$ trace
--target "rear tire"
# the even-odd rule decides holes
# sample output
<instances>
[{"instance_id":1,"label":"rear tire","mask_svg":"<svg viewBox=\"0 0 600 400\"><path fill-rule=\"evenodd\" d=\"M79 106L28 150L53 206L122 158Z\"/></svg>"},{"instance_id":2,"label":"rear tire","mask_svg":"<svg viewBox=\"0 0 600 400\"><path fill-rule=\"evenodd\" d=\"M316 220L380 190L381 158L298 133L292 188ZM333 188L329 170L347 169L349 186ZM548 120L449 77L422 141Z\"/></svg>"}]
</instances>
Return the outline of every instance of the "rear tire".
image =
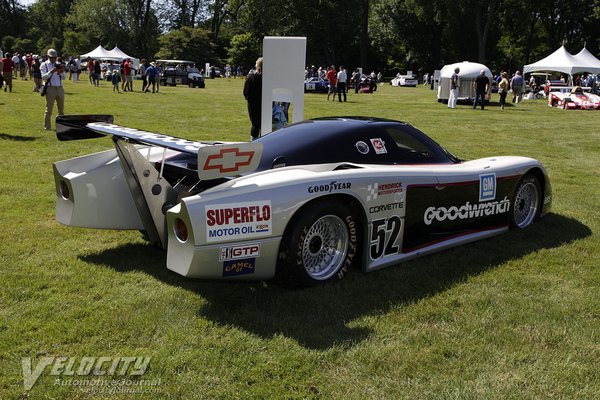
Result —
<instances>
[{"instance_id":1,"label":"rear tire","mask_svg":"<svg viewBox=\"0 0 600 400\"><path fill-rule=\"evenodd\" d=\"M287 282L295 286L307 287L342 279L354 264L358 262L358 254L361 232L358 226L358 219L347 205L330 200L312 202L301 210L291 222L283 237L280 249L277 267L277 275Z\"/></svg>"},{"instance_id":2,"label":"rear tire","mask_svg":"<svg viewBox=\"0 0 600 400\"><path fill-rule=\"evenodd\" d=\"M511 213L511 217L510 222L512 226L520 229L525 228L531 225L539 215L541 210L541 187L538 179L533 175L529 173L524 176L519 182L515 191Z\"/></svg>"}]
</instances>

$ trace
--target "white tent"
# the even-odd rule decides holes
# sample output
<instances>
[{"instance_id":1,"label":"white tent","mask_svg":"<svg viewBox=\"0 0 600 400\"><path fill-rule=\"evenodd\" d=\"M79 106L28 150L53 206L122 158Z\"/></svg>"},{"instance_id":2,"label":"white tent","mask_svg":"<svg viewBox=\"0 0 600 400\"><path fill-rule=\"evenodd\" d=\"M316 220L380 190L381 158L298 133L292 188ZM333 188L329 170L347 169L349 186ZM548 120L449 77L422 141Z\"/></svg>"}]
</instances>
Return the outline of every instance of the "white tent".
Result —
<instances>
[{"instance_id":1,"label":"white tent","mask_svg":"<svg viewBox=\"0 0 600 400\"><path fill-rule=\"evenodd\" d=\"M574 56L575 59L577 59L577 63L583 65L584 70L578 72L600 73L600 60L597 58L584 47L579 53Z\"/></svg>"},{"instance_id":2,"label":"white tent","mask_svg":"<svg viewBox=\"0 0 600 400\"><path fill-rule=\"evenodd\" d=\"M438 101L441 102L449 99L450 89L450 80L452 75L457 67L460 69L459 76L459 83L460 81L458 100L470 100L474 99L475 95L473 88L473 83L482 70L484 70L486 77L490 78L490 83L488 97L491 92L491 84L493 77L491 70L486 65L474 62L465 61L465 62L456 63L445 65L440 72L440 81L438 89Z\"/></svg>"},{"instance_id":3,"label":"white tent","mask_svg":"<svg viewBox=\"0 0 600 400\"><path fill-rule=\"evenodd\" d=\"M114 56L101 45L99 45L99 46L90 52L85 54L81 54L80 57L81 60L84 60L88 58L98 59L113 60L119 60L121 59Z\"/></svg>"},{"instance_id":4,"label":"white tent","mask_svg":"<svg viewBox=\"0 0 600 400\"><path fill-rule=\"evenodd\" d=\"M133 68L137 70L139 67L139 59L130 56L125 53L116 46L111 50L107 52L112 56L120 60L123 60L128 58L132 61L133 65Z\"/></svg>"},{"instance_id":5,"label":"white tent","mask_svg":"<svg viewBox=\"0 0 600 400\"><path fill-rule=\"evenodd\" d=\"M80 57L81 60L85 60L89 57L98 60L121 61L127 58L131 59L133 64L133 68L137 70L139 67L139 59L130 56L125 53L116 46L111 51L107 50L101 45L90 52L85 54L81 54Z\"/></svg>"},{"instance_id":6,"label":"white tent","mask_svg":"<svg viewBox=\"0 0 600 400\"><path fill-rule=\"evenodd\" d=\"M528 73L536 71L555 71L564 73L571 76L576 73L583 72L600 72L600 61L596 58L584 48L578 55L574 56L567 51L562 45L560 48L550 55L532 64L525 65L524 69L524 73Z\"/></svg>"}]
</instances>

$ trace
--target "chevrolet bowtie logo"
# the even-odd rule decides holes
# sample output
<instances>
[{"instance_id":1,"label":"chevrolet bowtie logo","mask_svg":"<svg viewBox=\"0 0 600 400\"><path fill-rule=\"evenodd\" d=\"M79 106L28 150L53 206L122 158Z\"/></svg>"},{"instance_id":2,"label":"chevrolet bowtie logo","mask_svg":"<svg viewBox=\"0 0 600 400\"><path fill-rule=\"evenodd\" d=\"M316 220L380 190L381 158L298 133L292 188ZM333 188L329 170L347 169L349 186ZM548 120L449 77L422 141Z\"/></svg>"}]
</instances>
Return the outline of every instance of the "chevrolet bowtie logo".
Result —
<instances>
[{"instance_id":1,"label":"chevrolet bowtie logo","mask_svg":"<svg viewBox=\"0 0 600 400\"><path fill-rule=\"evenodd\" d=\"M227 148L221 150L218 154L214 154L207 157L206 161L203 168L205 170L219 170L220 173L225 173L236 172L242 167L249 165L251 162L255 153L254 151L241 152L239 148Z\"/></svg>"}]
</instances>

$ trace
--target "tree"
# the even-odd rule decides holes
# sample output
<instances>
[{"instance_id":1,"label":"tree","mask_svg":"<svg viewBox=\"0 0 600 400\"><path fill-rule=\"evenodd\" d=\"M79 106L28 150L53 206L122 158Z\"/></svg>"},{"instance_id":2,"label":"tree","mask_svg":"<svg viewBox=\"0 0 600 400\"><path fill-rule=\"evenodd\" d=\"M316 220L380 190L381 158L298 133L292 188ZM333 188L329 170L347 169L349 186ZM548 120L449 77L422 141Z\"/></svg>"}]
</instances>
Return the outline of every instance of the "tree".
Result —
<instances>
[{"instance_id":1,"label":"tree","mask_svg":"<svg viewBox=\"0 0 600 400\"><path fill-rule=\"evenodd\" d=\"M0 39L9 36L21 35L25 32L26 24L26 10L19 4L17 0L0 0ZM13 49L5 46L4 50L11 50ZM4 39L3 41L3 47L4 45Z\"/></svg>"},{"instance_id":2,"label":"tree","mask_svg":"<svg viewBox=\"0 0 600 400\"><path fill-rule=\"evenodd\" d=\"M69 34L70 46L86 47L88 50L100 44L110 47L117 45L126 53L140 57L152 57L158 48L158 23L153 11L147 9L150 0L104 0L100 3L96 0L78 0L69 15L67 20L72 32L79 32L84 35L76 35Z\"/></svg>"},{"instance_id":3,"label":"tree","mask_svg":"<svg viewBox=\"0 0 600 400\"><path fill-rule=\"evenodd\" d=\"M262 44L260 40L249 33L245 33L232 36L231 45L228 52L228 60L230 64L243 66L247 68L254 66L255 61L262 53Z\"/></svg>"},{"instance_id":4,"label":"tree","mask_svg":"<svg viewBox=\"0 0 600 400\"><path fill-rule=\"evenodd\" d=\"M70 33L67 34L69 42L70 50L76 50L71 47L77 46L79 52L88 51L102 43L105 47L117 44L123 44L129 42L129 37L128 33L124 28L126 25L127 13L123 8L117 7L117 0L103 0L103 2L99 2L95 0L79 0L74 6L67 18L67 22L70 27L69 32L77 33L77 35Z\"/></svg>"},{"instance_id":5,"label":"tree","mask_svg":"<svg viewBox=\"0 0 600 400\"><path fill-rule=\"evenodd\" d=\"M206 62L219 65L220 61L216 54L214 43L210 40L210 32L201 28L194 28L184 27L178 30L173 30L161 36L159 40L160 48L157 54L157 58L177 59L194 61L198 64L202 64Z\"/></svg>"},{"instance_id":6,"label":"tree","mask_svg":"<svg viewBox=\"0 0 600 400\"><path fill-rule=\"evenodd\" d=\"M30 28L28 32L28 36L37 43L38 48L43 43L42 48L46 47L51 43L62 54L62 49L66 24L66 18L69 13L75 0L39 0L30 6L28 15L30 23Z\"/></svg>"}]
</instances>

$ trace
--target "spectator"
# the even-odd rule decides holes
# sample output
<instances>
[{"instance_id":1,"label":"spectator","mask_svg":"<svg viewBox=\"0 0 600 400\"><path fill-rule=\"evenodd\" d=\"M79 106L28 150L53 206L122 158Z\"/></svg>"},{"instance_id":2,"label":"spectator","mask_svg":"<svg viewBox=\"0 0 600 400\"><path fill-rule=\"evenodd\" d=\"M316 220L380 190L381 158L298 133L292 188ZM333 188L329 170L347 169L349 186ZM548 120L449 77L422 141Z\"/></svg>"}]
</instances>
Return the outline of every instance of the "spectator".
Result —
<instances>
[{"instance_id":1,"label":"spectator","mask_svg":"<svg viewBox=\"0 0 600 400\"><path fill-rule=\"evenodd\" d=\"M142 80L142 92L146 92L147 90L148 83L146 70L148 67L147 60L142 58L139 69Z\"/></svg>"},{"instance_id":2,"label":"spectator","mask_svg":"<svg viewBox=\"0 0 600 400\"><path fill-rule=\"evenodd\" d=\"M51 129L51 118L55 100L58 108L58 115L64 115L64 90L62 84L63 81L66 77L64 64L57 60L58 56L56 49L49 49L47 53L49 59L41 65L40 70L41 68L42 77L48 84L45 97L46 99L46 104L44 125L44 129L49 130Z\"/></svg>"},{"instance_id":3,"label":"spectator","mask_svg":"<svg viewBox=\"0 0 600 400\"><path fill-rule=\"evenodd\" d=\"M448 103L448 108L455 109L456 107L459 92L460 82L459 76L460 68L457 67L451 77L450 82L450 91Z\"/></svg>"},{"instance_id":4,"label":"spectator","mask_svg":"<svg viewBox=\"0 0 600 400\"><path fill-rule=\"evenodd\" d=\"M475 91L475 98L473 104L473 109L476 109L478 101L481 101L481 109L484 110L485 104L485 98L489 88L489 83L490 85L489 79L485 74L485 70L481 70L479 76L474 80L473 87Z\"/></svg>"},{"instance_id":5,"label":"spectator","mask_svg":"<svg viewBox=\"0 0 600 400\"><path fill-rule=\"evenodd\" d=\"M113 86L113 93L119 93L119 87L120 79L119 70L117 69L115 69L111 75L111 82Z\"/></svg>"},{"instance_id":6,"label":"spectator","mask_svg":"<svg viewBox=\"0 0 600 400\"><path fill-rule=\"evenodd\" d=\"M262 86L262 67L263 59L261 57L256 60L254 73L249 75L248 76L245 82L243 92L244 96L247 101L248 112L251 123L251 140L255 140L260 136L261 118Z\"/></svg>"},{"instance_id":7,"label":"spectator","mask_svg":"<svg viewBox=\"0 0 600 400\"><path fill-rule=\"evenodd\" d=\"M99 84L101 75L101 65L99 61L95 61L93 67L94 67L93 71L94 81L94 85L99 88Z\"/></svg>"},{"instance_id":8,"label":"spectator","mask_svg":"<svg viewBox=\"0 0 600 400\"><path fill-rule=\"evenodd\" d=\"M512 102L518 104L522 100L522 96L524 87L524 80L520 71L516 71L516 73L513 77L510 82L510 87L513 93Z\"/></svg>"},{"instance_id":9,"label":"spectator","mask_svg":"<svg viewBox=\"0 0 600 400\"><path fill-rule=\"evenodd\" d=\"M155 75L156 85L156 93L160 92L159 91L160 85L160 80L163 73L163 68L162 64L158 64L160 65L155 65L156 71Z\"/></svg>"},{"instance_id":10,"label":"spectator","mask_svg":"<svg viewBox=\"0 0 600 400\"><path fill-rule=\"evenodd\" d=\"M337 93L339 102L341 102L341 96L343 93L344 101L345 103L347 100L346 86L347 78L347 74L343 66L340 66L339 71L337 75Z\"/></svg>"},{"instance_id":11,"label":"spectator","mask_svg":"<svg viewBox=\"0 0 600 400\"><path fill-rule=\"evenodd\" d=\"M358 68L353 72L351 79L352 83L354 87L355 93L358 93L359 89L359 85L361 80L361 76L360 71Z\"/></svg>"},{"instance_id":12,"label":"spectator","mask_svg":"<svg viewBox=\"0 0 600 400\"><path fill-rule=\"evenodd\" d=\"M532 90L535 90L537 86L537 84L534 75L532 74L529 81L529 85Z\"/></svg>"},{"instance_id":13,"label":"spectator","mask_svg":"<svg viewBox=\"0 0 600 400\"><path fill-rule=\"evenodd\" d=\"M155 93L155 89L157 88L157 84L158 71L154 62L151 62L149 67L146 68L146 73L147 83L145 91L149 93L150 86L152 86L152 93Z\"/></svg>"},{"instance_id":14,"label":"spectator","mask_svg":"<svg viewBox=\"0 0 600 400\"><path fill-rule=\"evenodd\" d=\"M21 80L27 80L26 74L27 76L27 69L26 56L24 55L20 57L19 58L19 68Z\"/></svg>"},{"instance_id":15,"label":"spectator","mask_svg":"<svg viewBox=\"0 0 600 400\"><path fill-rule=\"evenodd\" d=\"M38 93L42 86L42 75L40 67L41 67L41 64L39 59L38 56L34 56L31 69L34 83L34 86L33 91Z\"/></svg>"},{"instance_id":16,"label":"spectator","mask_svg":"<svg viewBox=\"0 0 600 400\"><path fill-rule=\"evenodd\" d=\"M21 57L20 57L19 53L15 53L12 58L13 66L13 70L14 78L17 78L18 76L20 65L20 61Z\"/></svg>"},{"instance_id":17,"label":"spectator","mask_svg":"<svg viewBox=\"0 0 600 400\"><path fill-rule=\"evenodd\" d=\"M13 72L15 68L14 63L12 60L10 53L5 53L5 57L2 59L3 67L2 72L4 80L4 90L6 93L7 87L11 93L12 91L12 86Z\"/></svg>"},{"instance_id":18,"label":"spectator","mask_svg":"<svg viewBox=\"0 0 600 400\"><path fill-rule=\"evenodd\" d=\"M337 74L335 70L335 67L332 65L328 70L326 76L327 81L328 79L328 90L327 101L329 101L330 94L331 95L333 95L333 101L335 101L336 92L337 78Z\"/></svg>"},{"instance_id":19,"label":"spectator","mask_svg":"<svg viewBox=\"0 0 600 400\"><path fill-rule=\"evenodd\" d=\"M501 79L498 85L498 92L500 96L500 102L501 110L504 110L506 101L506 97L509 89L509 83L507 77L507 73L503 71L501 74Z\"/></svg>"},{"instance_id":20,"label":"spectator","mask_svg":"<svg viewBox=\"0 0 600 400\"><path fill-rule=\"evenodd\" d=\"M30 79L34 78L33 77L33 74L31 69L32 67L33 61L33 57L31 53L28 53L25 57L25 59L27 66L26 65L27 70L26 74L28 74Z\"/></svg>"},{"instance_id":21,"label":"spectator","mask_svg":"<svg viewBox=\"0 0 600 400\"><path fill-rule=\"evenodd\" d=\"M94 76L94 60L90 58L88 58L86 67L88 72L89 80L90 84L95 85Z\"/></svg>"},{"instance_id":22,"label":"spectator","mask_svg":"<svg viewBox=\"0 0 600 400\"><path fill-rule=\"evenodd\" d=\"M123 67L123 71L125 78L124 84L123 87L123 91L128 91L133 92L133 87L132 80L133 82L132 71L132 67L131 62L129 58L124 59Z\"/></svg>"}]
</instances>

